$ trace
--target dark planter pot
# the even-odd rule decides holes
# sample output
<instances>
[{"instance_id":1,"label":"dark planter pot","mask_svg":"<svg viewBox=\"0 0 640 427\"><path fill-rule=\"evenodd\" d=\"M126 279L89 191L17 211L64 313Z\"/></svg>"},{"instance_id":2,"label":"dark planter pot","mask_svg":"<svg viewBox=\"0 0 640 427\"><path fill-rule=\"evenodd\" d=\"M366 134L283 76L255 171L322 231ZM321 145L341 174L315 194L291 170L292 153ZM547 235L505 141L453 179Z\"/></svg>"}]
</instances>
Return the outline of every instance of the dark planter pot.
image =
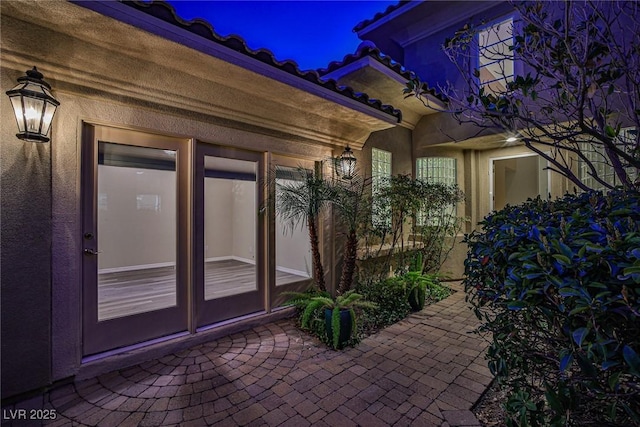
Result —
<instances>
[{"instance_id":1,"label":"dark planter pot","mask_svg":"<svg viewBox=\"0 0 640 427\"><path fill-rule=\"evenodd\" d=\"M416 312L421 310L424 308L425 300L425 293L418 288L414 288L408 295L408 301L412 311Z\"/></svg>"},{"instance_id":2,"label":"dark planter pot","mask_svg":"<svg viewBox=\"0 0 640 427\"><path fill-rule=\"evenodd\" d=\"M348 309L344 309L340 311L340 329L339 338L338 349L343 348L344 344L348 342L351 336L352 330L352 323L351 314ZM332 309L325 309L325 324L327 335L330 341L333 342L332 312Z\"/></svg>"}]
</instances>

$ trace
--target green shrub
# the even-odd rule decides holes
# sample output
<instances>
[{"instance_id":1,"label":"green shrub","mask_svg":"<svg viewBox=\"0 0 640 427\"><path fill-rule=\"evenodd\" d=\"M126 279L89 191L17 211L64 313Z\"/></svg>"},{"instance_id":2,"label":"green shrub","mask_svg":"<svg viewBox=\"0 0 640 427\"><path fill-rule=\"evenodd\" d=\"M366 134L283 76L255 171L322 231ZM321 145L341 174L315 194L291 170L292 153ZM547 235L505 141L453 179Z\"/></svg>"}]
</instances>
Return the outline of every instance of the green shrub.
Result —
<instances>
[{"instance_id":1,"label":"green shrub","mask_svg":"<svg viewBox=\"0 0 640 427\"><path fill-rule=\"evenodd\" d=\"M367 300L376 304L378 309L365 312L362 317L362 332L368 334L402 320L412 312L408 300L408 293L414 290L420 282L424 287L426 305L442 300L451 294L451 290L438 282L438 275L432 274L421 275L417 272L409 272L402 275L385 279L381 281L360 283L356 289Z\"/></svg>"},{"instance_id":2,"label":"green shrub","mask_svg":"<svg viewBox=\"0 0 640 427\"><path fill-rule=\"evenodd\" d=\"M455 205L464 200L464 195L456 185L426 182L413 178L409 175L399 175L386 178L374 191L370 211L366 213L366 219L360 222L358 234L360 239L359 270L359 282L378 282L385 279L390 271L398 273L406 272L415 261L417 253L422 257L418 268L420 272L437 272L453 247L454 239L463 224L463 220L455 215Z\"/></svg>"},{"instance_id":3,"label":"green shrub","mask_svg":"<svg viewBox=\"0 0 640 427\"><path fill-rule=\"evenodd\" d=\"M477 315L484 322L478 331L489 333L491 343L488 352L489 367L500 383L513 391L506 405L510 425L584 425L591 424L640 425L640 264L640 196L638 192L624 192L615 190L606 195L596 192L573 195L551 202L531 200L519 206L509 206L484 218L481 229L465 237L470 249L465 264L466 275L465 289Z\"/></svg>"},{"instance_id":4,"label":"green shrub","mask_svg":"<svg viewBox=\"0 0 640 427\"><path fill-rule=\"evenodd\" d=\"M404 318L410 313L410 309L407 297L405 285L400 278L394 277L381 281L373 282L368 284L358 285L357 292L363 295L365 299L378 305L378 309L367 312L363 318L363 330L368 331L376 330L394 323Z\"/></svg>"},{"instance_id":5,"label":"green shrub","mask_svg":"<svg viewBox=\"0 0 640 427\"><path fill-rule=\"evenodd\" d=\"M452 290L439 282L441 275L435 274L429 274L424 276L430 277L426 291L425 297L426 301L425 305L426 305L440 301L446 298L452 294Z\"/></svg>"}]
</instances>

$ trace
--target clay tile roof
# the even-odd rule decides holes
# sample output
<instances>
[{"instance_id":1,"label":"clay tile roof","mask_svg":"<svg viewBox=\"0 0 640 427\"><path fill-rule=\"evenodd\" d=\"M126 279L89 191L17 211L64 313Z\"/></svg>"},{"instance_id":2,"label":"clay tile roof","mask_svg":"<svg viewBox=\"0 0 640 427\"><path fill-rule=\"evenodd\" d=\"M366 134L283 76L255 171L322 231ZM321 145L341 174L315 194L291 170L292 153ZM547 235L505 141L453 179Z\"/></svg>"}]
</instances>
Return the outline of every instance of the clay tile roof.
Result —
<instances>
[{"instance_id":1,"label":"clay tile roof","mask_svg":"<svg viewBox=\"0 0 640 427\"><path fill-rule=\"evenodd\" d=\"M318 74L322 76L326 75L338 69L356 61L366 56L369 56L403 77L408 81L416 77L415 73L406 69L403 65L381 52L379 48L371 41L363 41L358 47L355 53L346 55L341 61L332 61L326 68L318 70ZM434 88L429 87L428 84L423 82L423 89L432 96L444 102L447 102L447 97L440 93Z\"/></svg>"},{"instance_id":2,"label":"clay tile roof","mask_svg":"<svg viewBox=\"0 0 640 427\"><path fill-rule=\"evenodd\" d=\"M404 5L411 2L408 0L401 0L397 4L388 6L386 10L382 12L376 13L373 18L362 21L356 25L353 29L354 32L357 32L390 14Z\"/></svg>"},{"instance_id":3,"label":"clay tile roof","mask_svg":"<svg viewBox=\"0 0 640 427\"><path fill-rule=\"evenodd\" d=\"M315 70L302 71L294 60L278 61L270 50L266 49L251 50L240 36L233 35L226 37L219 35L210 23L202 19L195 19L187 22L178 16L172 5L160 0L154 0L150 2L145 2L138 0L120 0L125 4L143 12L209 40L229 48L246 56L250 57L288 73L311 82L379 110L396 118L399 123L402 118L401 111L389 105L384 105L378 100L370 98L367 94L358 92L349 87L339 85L333 80L322 80Z\"/></svg>"}]
</instances>

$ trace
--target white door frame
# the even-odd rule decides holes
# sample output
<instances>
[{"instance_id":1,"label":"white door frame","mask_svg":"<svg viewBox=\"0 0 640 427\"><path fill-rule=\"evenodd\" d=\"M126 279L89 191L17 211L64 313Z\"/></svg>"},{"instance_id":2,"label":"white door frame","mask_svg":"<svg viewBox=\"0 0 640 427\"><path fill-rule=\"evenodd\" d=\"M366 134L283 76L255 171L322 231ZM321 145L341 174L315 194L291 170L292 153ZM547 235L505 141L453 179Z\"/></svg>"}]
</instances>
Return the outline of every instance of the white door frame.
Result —
<instances>
[{"instance_id":1,"label":"white door frame","mask_svg":"<svg viewBox=\"0 0 640 427\"><path fill-rule=\"evenodd\" d=\"M540 156L539 154L531 152L533 153L524 153L505 156L494 157L490 157L488 162L489 180L489 212L494 211L494 184L495 186L494 177L494 162L497 160L503 160L516 158L527 157ZM550 170L547 170L547 187L550 191L551 181ZM548 160L547 163L548 166Z\"/></svg>"}]
</instances>

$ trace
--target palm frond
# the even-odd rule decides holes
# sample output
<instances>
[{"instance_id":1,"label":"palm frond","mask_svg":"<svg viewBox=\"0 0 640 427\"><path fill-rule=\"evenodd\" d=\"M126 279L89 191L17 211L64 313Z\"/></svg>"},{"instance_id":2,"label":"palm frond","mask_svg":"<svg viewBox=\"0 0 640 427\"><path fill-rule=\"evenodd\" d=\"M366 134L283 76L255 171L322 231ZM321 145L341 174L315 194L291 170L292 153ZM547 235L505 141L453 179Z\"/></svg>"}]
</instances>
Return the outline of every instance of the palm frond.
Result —
<instances>
[{"instance_id":1,"label":"palm frond","mask_svg":"<svg viewBox=\"0 0 640 427\"><path fill-rule=\"evenodd\" d=\"M309 322L312 317L313 313L319 308L323 307L323 301L311 300L306 306L301 317L301 324L302 328L307 329L309 326Z\"/></svg>"},{"instance_id":2,"label":"palm frond","mask_svg":"<svg viewBox=\"0 0 640 427\"><path fill-rule=\"evenodd\" d=\"M340 308L337 306L333 308L331 319L332 331L332 338L333 348L338 349L340 342L339 343L341 325L340 324Z\"/></svg>"}]
</instances>

